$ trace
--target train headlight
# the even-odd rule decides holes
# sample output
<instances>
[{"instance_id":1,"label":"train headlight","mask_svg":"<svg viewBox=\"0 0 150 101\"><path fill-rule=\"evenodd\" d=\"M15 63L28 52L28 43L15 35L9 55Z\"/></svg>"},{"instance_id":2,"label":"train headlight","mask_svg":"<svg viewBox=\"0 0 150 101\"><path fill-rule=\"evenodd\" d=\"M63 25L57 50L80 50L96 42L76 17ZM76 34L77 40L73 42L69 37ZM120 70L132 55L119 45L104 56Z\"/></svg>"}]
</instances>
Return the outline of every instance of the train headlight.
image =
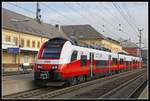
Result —
<instances>
[{"instance_id":1,"label":"train headlight","mask_svg":"<svg viewBox=\"0 0 150 101\"><path fill-rule=\"evenodd\" d=\"M52 66L53 71L55 68L55 70L58 69L58 66Z\"/></svg>"},{"instance_id":2,"label":"train headlight","mask_svg":"<svg viewBox=\"0 0 150 101\"><path fill-rule=\"evenodd\" d=\"M42 66L38 65L38 69L42 69Z\"/></svg>"}]
</instances>

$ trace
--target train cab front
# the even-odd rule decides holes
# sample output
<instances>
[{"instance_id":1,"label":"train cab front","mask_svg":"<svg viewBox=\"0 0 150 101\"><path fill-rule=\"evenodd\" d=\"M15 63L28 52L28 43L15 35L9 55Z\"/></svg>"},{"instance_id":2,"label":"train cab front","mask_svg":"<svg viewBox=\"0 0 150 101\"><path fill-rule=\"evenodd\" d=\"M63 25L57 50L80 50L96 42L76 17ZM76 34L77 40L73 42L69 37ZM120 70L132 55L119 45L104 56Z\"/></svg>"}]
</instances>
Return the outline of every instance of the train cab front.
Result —
<instances>
[{"instance_id":1,"label":"train cab front","mask_svg":"<svg viewBox=\"0 0 150 101\"><path fill-rule=\"evenodd\" d=\"M66 41L66 40L55 38L56 39L52 39L44 43L40 49L38 55L38 59L36 61L35 66L34 79L37 81L43 82L56 81L62 80L60 70L61 67L60 60L61 51L63 46Z\"/></svg>"}]
</instances>

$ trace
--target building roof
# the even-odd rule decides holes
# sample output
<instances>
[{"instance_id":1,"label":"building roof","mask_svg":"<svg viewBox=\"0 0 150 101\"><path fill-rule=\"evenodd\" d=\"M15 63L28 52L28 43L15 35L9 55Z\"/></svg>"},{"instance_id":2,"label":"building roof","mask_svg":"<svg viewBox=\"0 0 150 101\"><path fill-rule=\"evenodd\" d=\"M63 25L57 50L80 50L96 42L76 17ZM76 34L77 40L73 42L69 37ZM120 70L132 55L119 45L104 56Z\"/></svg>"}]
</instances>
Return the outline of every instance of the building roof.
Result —
<instances>
[{"instance_id":1,"label":"building roof","mask_svg":"<svg viewBox=\"0 0 150 101\"><path fill-rule=\"evenodd\" d=\"M59 37L63 37L67 38L67 36L66 35L59 31L58 30L58 29L53 26L49 24L45 23L42 22L41 24L36 21L33 19L29 17L22 15L6 9L4 8L2 8L2 19L3 17L2 24L3 28L12 30L22 32L31 34L39 36L48 38ZM16 22L12 21L12 19L21 20L29 19L31 21L23 22Z\"/></svg>"},{"instance_id":2,"label":"building roof","mask_svg":"<svg viewBox=\"0 0 150 101\"><path fill-rule=\"evenodd\" d=\"M79 39L92 39L95 38L93 39L98 38L102 39L100 38L104 39L106 37L104 36L98 32L90 25L64 25L62 26L61 27L61 28L64 32L65 33L69 36L67 37L73 37Z\"/></svg>"},{"instance_id":3,"label":"building roof","mask_svg":"<svg viewBox=\"0 0 150 101\"><path fill-rule=\"evenodd\" d=\"M120 44L120 42L109 37L108 36L106 40L108 40L114 43Z\"/></svg>"},{"instance_id":4,"label":"building roof","mask_svg":"<svg viewBox=\"0 0 150 101\"><path fill-rule=\"evenodd\" d=\"M123 48L138 48L138 46L134 43L130 41L132 40L128 40L124 41L125 40L121 38L117 40L121 43L121 44Z\"/></svg>"}]
</instances>

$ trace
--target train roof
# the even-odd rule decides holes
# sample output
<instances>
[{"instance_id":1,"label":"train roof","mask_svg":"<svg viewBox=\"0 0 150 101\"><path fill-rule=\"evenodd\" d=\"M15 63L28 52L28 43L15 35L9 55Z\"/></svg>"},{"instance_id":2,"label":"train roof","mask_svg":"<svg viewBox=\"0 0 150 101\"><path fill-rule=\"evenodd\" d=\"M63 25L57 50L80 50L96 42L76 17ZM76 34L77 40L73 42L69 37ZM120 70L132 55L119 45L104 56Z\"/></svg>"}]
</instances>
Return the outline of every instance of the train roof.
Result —
<instances>
[{"instance_id":1,"label":"train roof","mask_svg":"<svg viewBox=\"0 0 150 101\"><path fill-rule=\"evenodd\" d=\"M111 55L113 59L113 56L115 58L116 56L116 59L119 55L119 58L126 58L127 59L128 57L129 60L134 59L138 60L139 58L134 56L130 56L125 54L120 54L116 53L118 54L114 53L113 53L109 51L102 50L97 47L90 46L86 44L82 43L83 44L77 44L75 41L60 37L56 37L54 38L49 40L49 41L54 40L67 42L68 41L73 45L74 49L78 50L82 49L83 51L87 51L91 52L92 51L96 53L100 53L98 52L103 53L109 55Z\"/></svg>"}]
</instances>

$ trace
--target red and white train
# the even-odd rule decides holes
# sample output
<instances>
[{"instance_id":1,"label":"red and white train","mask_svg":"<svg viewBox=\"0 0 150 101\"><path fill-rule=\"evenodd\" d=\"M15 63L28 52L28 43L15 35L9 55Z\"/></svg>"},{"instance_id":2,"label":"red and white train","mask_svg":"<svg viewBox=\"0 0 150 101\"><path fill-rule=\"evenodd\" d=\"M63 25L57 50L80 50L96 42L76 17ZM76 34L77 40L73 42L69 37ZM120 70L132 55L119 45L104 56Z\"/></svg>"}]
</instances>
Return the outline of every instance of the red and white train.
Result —
<instances>
[{"instance_id":1,"label":"red and white train","mask_svg":"<svg viewBox=\"0 0 150 101\"><path fill-rule=\"evenodd\" d=\"M65 82L69 83L73 85L85 80L88 80L95 77L105 76L111 74L118 73L124 70L131 70L137 68L139 68L139 58L137 57L121 54L115 54L110 52L84 47L78 46L74 44L70 41L66 39L57 37L49 40L42 45L38 53L38 57L36 61L35 66L34 79L39 82L45 85L49 84L51 82L57 81L63 82L62 84Z\"/></svg>"}]
</instances>

